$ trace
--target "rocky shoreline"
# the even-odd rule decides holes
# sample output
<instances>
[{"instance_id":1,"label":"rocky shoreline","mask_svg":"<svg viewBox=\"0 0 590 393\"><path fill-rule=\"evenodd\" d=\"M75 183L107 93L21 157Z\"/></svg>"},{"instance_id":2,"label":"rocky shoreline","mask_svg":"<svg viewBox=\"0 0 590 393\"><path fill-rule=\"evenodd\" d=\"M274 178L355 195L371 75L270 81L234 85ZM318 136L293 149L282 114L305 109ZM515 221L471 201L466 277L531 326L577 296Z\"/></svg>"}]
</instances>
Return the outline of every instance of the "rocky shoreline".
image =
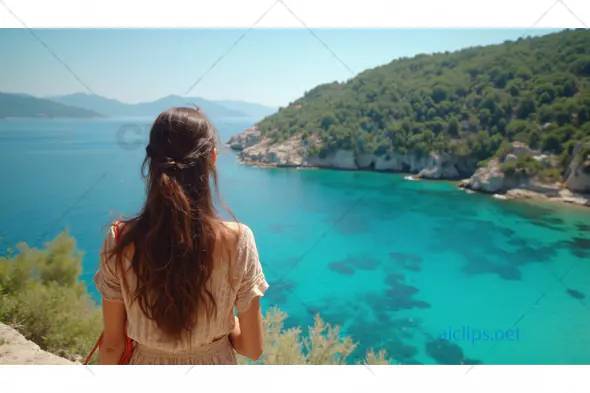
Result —
<instances>
[{"instance_id":1,"label":"rocky shoreline","mask_svg":"<svg viewBox=\"0 0 590 393\"><path fill-rule=\"evenodd\" d=\"M227 144L231 149L239 152L238 159L240 163L265 168L292 168L358 170L388 172L411 174L414 178L423 179L460 181L457 186L469 191L493 195L498 199L540 200L590 207L590 157L579 157L581 149L587 148L590 144L578 143L575 147L563 181L550 184L521 172L507 174L502 170L502 166L523 156L536 160L541 167L550 168L555 165L555 157L533 151L526 144L514 142L502 157L492 158L485 167L477 168L477 160L469 157L446 156L433 153L422 155L393 153L383 156L368 154L355 155L352 150L339 150L324 157L311 156L307 153L310 141L302 141L299 136L294 136L281 143L274 143L267 138L262 137L258 128L254 126L232 137Z\"/></svg>"},{"instance_id":2,"label":"rocky shoreline","mask_svg":"<svg viewBox=\"0 0 590 393\"><path fill-rule=\"evenodd\" d=\"M529 156L546 166L550 167L552 158L546 155L536 155L527 145L515 142L510 150L506 152L504 156L491 159L486 166L478 169L470 178L463 180L457 185L461 188L487 194L491 194L498 199L511 199L540 200L564 203L590 207L590 175L587 170L590 166L590 157L579 157L581 149L590 145L578 143L573 150L572 159L567 169L563 182L541 182L525 173L515 173L507 174L502 169L502 164L509 163L516 160L519 155Z\"/></svg>"}]
</instances>

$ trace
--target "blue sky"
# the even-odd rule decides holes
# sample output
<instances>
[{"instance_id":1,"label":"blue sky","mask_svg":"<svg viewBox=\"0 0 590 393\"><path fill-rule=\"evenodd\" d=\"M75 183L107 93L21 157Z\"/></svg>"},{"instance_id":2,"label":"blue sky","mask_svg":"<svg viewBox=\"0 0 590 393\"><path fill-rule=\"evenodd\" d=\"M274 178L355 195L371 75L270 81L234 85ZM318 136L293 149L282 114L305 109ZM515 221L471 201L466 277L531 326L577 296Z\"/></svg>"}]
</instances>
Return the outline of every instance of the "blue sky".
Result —
<instances>
[{"instance_id":1,"label":"blue sky","mask_svg":"<svg viewBox=\"0 0 590 393\"><path fill-rule=\"evenodd\" d=\"M96 94L132 103L154 100L170 94L197 96L209 99L234 99L276 106L284 106L318 84L346 80L352 76L349 70L344 66L306 29L253 29L211 70L191 92L187 91L232 45L247 30L243 29L204 29L182 30L158 29L135 30L103 29L37 29L33 32ZM541 35L561 30L554 29L318 29L313 32L355 73L389 62L399 57L427 53L452 51L471 46L494 44L516 39L524 35ZM2 58L0 77L0 91L26 93L38 96L57 95L88 91L27 29L0 29L0 51Z\"/></svg>"}]
</instances>

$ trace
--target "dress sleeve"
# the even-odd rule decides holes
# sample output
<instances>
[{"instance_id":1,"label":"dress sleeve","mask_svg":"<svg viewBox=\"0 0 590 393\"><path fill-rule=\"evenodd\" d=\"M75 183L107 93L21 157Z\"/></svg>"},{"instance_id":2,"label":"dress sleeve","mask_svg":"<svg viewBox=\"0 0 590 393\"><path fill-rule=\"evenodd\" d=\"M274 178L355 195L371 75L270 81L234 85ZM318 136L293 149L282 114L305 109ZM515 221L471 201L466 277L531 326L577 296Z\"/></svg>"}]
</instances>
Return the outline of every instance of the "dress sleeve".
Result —
<instances>
[{"instance_id":1,"label":"dress sleeve","mask_svg":"<svg viewBox=\"0 0 590 393\"><path fill-rule=\"evenodd\" d=\"M94 282L103 299L111 301L123 301L123 297L118 269L116 263L116 258L107 259L107 254L114 246L116 241L113 227L111 227L104 240L101 252L99 269L94 277Z\"/></svg>"},{"instance_id":2,"label":"dress sleeve","mask_svg":"<svg viewBox=\"0 0 590 393\"><path fill-rule=\"evenodd\" d=\"M260 261L253 233L249 227L242 225L242 233L237 256L238 260L237 266L243 270L235 303L235 307L238 312L246 311L249 307L253 299L257 297L262 297L269 286L265 278Z\"/></svg>"}]
</instances>

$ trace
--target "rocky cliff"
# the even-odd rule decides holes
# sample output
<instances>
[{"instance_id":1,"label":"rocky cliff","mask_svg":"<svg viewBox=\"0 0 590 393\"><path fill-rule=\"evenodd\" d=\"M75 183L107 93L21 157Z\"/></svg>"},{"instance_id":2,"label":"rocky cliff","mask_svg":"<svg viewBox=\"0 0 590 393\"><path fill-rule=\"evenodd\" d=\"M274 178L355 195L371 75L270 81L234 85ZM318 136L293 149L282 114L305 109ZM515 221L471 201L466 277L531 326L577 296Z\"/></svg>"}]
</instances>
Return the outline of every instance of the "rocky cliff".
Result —
<instances>
[{"instance_id":1,"label":"rocky cliff","mask_svg":"<svg viewBox=\"0 0 590 393\"><path fill-rule=\"evenodd\" d=\"M486 165L480 168L468 179L461 181L460 187L480 192L502 195L506 198L519 199L546 199L586 206L590 206L590 197L584 194L590 192L590 158L581 156L581 151L590 144L583 145L579 143L575 147L563 182L555 182L541 181L538 176L532 175L522 168L507 173L501 165L514 161L523 156L529 156L539 163L539 167L549 169L553 168L556 164L551 157L541 154L536 154L525 144L514 142L505 155L491 159Z\"/></svg>"},{"instance_id":2,"label":"rocky cliff","mask_svg":"<svg viewBox=\"0 0 590 393\"><path fill-rule=\"evenodd\" d=\"M261 138L260 132L256 126L250 128L239 134L232 136L227 143L229 147L235 150L242 150L254 145L260 142Z\"/></svg>"},{"instance_id":3,"label":"rocky cliff","mask_svg":"<svg viewBox=\"0 0 590 393\"><path fill-rule=\"evenodd\" d=\"M70 365L80 364L80 362L73 362L42 350L38 345L28 340L14 329L4 324L0 323L0 365Z\"/></svg>"},{"instance_id":4,"label":"rocky cliff","mask_svg":"<svg viewBox=\"0 0 590 393\"><path fill-rule=\"evenodd\" d=\"M590 143L578 143L574 148L572 155L572 159L568 167L566 174L566 181L565 183L567 188L572 191L590 194Z\"/></svg>"},{"instance_id":5,"label":"rocky cliff","mask_svg":"<svg viewBox=\"0 0 590 393\"><path fill-rule=\"evenodd\" d=\"M512 188L525 187L531 182L531 178L525 173L505 174L502 168L502 164L508 163L516 160L518 155L524 154L532 156L532 150L524 144L515 142L507 152L504 157L497 158L493 158L484 166L480 168L468 179L461 183L465 187L477 191L491 193L505 192Z\"/></svg>"},{"instance_id":6,"label":"rocky cliff","mask_svg":"<svg viewBox=\"0 0 590 393\"><path fill-rule=\"evenodd\" d=\"M576 145L563 182L553 181L541 181L539 177L520 170L506 174L502 166L526 155L538 162L538 166L548 169L556 167L556 157L535 152L525 144L515 141L502 156L490 159L485 167L477 168L477 160L471 157L463 157L444 155L434 153L426 154L390 153L385 155L365 154L357 154L353 151L341 149L322 157L310 155L307 143L298 136L294 136L280 143L273 143L270 139L262 137L257 127L253 127L231 138L228 144L233 150L239 151L239 160L247 164L277 167L309 167L354 170L373 170L416 174L418 178L451 180L462 179L460 187L480 192L503 195L507 198L529 199L531 198L557 200L580 205L590 205L589 198L585 193L590 193L590 143Z\"/></svg>"},{"instance_id":7,"label":"rocky cliff","mask_svg":"<svg viewBox=\"0 0 590 393\"><path fill-rule=\"evenodd\" d=\"M369 170L413 173L423 178L440 179L460 179L471 175L476 169L477 160L467 157L442 156L435 153L421 155L417 154L391 153L385 155L365 154L357 154L353 151L341 149L322 157L309 155L307 143L302 141L299 136L294 136L281 143L274 143L269 139L261 138L259 130L253 127L231 138L228 143L231 148L240 152L239 159L243 162L251 164L280 167L310 167L355 170Z\"/></svg>"}]
</instances>

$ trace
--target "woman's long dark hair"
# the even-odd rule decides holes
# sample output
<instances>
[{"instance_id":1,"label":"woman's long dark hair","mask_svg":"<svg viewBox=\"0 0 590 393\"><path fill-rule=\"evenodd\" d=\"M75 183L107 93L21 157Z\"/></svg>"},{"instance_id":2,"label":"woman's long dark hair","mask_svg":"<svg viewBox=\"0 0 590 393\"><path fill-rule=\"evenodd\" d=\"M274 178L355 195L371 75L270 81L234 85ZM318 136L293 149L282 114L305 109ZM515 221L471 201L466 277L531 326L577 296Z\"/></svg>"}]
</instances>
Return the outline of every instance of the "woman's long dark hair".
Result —
<instances>
[{"instance_id":1,"label":"woman's long dark hair","mask_svg":"<svg viewBox=\"0 0 590 393\"><path fill-rule=\"evenodd\" d=\"M185 333L190 333L195 325L199 311L205 311L210 316L216 312L216 303L206 284L212 273L215 247L223 229L214 206L210 179L218 193L217 176L214 160L216 134L213 126L200 110L185 108L174 108L161 113L153 124L141 172L147 180L147 197L143 209L137 217L124 221L119 242L112 250L111 257L122 258L125 250L132 245L134 249L132 268L138 281L134 296L144 314L156 323L163 332L170 337L179 338Z\"/></svg>"}]
</instances>

